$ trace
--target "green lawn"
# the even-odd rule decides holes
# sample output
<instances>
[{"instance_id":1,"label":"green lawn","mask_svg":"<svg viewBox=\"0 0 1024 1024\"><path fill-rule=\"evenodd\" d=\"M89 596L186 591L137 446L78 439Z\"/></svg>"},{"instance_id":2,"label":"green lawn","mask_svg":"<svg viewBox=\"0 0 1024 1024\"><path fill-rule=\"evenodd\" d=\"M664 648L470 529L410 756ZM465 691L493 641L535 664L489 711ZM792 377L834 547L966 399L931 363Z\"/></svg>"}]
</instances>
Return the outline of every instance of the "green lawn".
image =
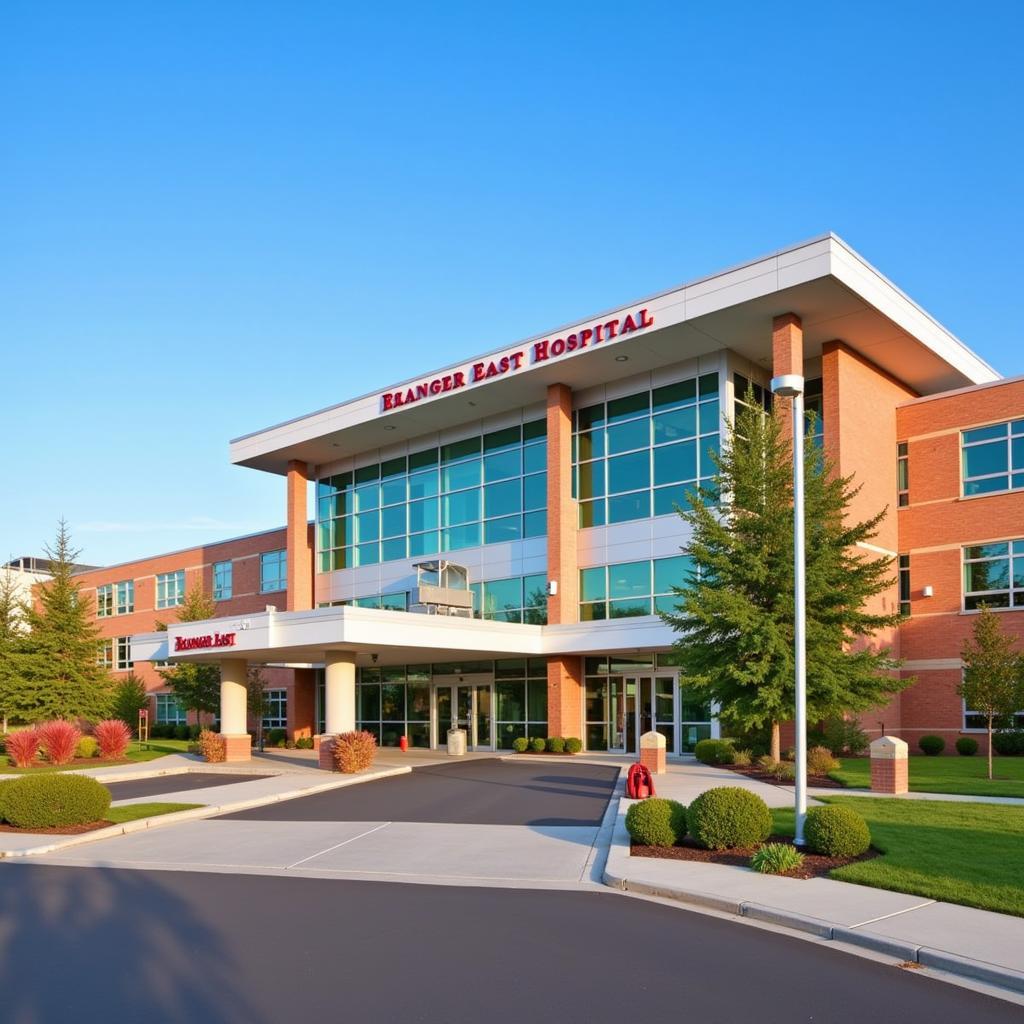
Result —
<instances>
[{"instance_id":1,"label":"green lawn","mask_svg":"<svg viewBox=\"0 0 1024 1024\"><path fill-rule=\"evenodd\" d=\"M909 761L909 786L911 791L972 795L1024 797L1024 757L995 757L993 764L993 780L987 780L987 759L979 754L971 757L955 756L910 756ZM848 787L870 788L870 758L841 758L842 768L830 776Z\"/></svg>"},{"instance_id":2,"label":"green lawn","mask_svg":"<svg viewBox=\"0 0 1024 1024\"><path fill-rule=\"evenodd\" d=\"M130 821L177 812L204 806L200 804L160 802L146 802L115 807L111 807L105 816L105 820L115 824L125 823Z\"/></svg>"},{"instance_id":3,"label":"green lawn","mask_svg":"<svg viewBox=\"0 0 1024 1024\"><path fill-rule=\"evenodd\" d=\"M1021 870L1024 841L1024 808L963 802L921 801L843 796L826 798L826 802L851 807L864 816L870 827L873 845L885 856L835 869L831 878L1024 917L1024 877ZM793 810L788 808L772 810L776 830L783 834L793 832Z\"/></svg>"},{"instance_id":4,"label":"green lawn","mask_svg":"<svg viewBox=\"0 0 1024 1024\"><path fill-rule=\"evenodd\" d=\"M133 740L126 755L126 761L130 763L141 763L151 761L172 753L182 753L186 751L190 741L171 739L153 740L143 746ZM0 773L9 774L34 774L42 772L56 772L86 768L95 768L126 763L124 761L116 762L93 758L87 765L83 763L66 766L52 766L41 763L38 767L26 768L17 768L11 765L5 755L0 755Z\"/></svg>"}]
</instances>

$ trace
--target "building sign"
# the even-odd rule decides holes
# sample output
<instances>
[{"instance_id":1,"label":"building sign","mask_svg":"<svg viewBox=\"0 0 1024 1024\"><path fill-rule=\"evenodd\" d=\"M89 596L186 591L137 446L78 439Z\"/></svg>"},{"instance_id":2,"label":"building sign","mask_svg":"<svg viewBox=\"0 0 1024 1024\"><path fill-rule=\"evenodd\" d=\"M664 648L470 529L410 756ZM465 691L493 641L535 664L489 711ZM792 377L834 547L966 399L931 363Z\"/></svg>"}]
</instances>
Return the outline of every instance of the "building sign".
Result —
<instances>
[{"instance_id":1,"label":"building sign","mask_svg":"<svg viewBox=\"0 0 1024 1024\"><path fill-rule=\"evenodd\" d=\"M381 412L389 411L490 379L517 372L527 365L534 365L581 351L653 326L655 320L645 308L626 315L624 319L614 319L601 323L594 323L561 337L545 339L534 343L527 349L523 349L494 358L467 365L464 369L394 391L384 393L381 397Z\"/></svg>"},{"instance_id":2,"label":"building sign","mask_svg":"<svg viewBox=\"0 0 1024 1024\"><path fill-rule=\"evenodd\" d=\"M232 646L236 645L236 633L216 633L192 637L175 637L175 652L198 649L219 648Z\"/></svg>"}]
</instances>

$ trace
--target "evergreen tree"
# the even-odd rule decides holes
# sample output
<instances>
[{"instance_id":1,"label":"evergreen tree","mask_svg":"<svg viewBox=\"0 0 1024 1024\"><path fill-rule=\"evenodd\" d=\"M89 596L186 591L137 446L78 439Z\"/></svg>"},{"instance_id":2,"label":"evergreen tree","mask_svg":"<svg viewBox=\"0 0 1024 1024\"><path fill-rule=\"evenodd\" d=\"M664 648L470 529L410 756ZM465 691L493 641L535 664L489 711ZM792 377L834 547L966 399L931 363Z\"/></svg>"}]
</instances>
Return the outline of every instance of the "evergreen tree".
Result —
<instances>
[{"instance_id":1,"label":"evergreen tree","mask_svg":"<svg viewBox=\"0 0 1024 1024\"><path fill-rule=\"evenodd\" d=\"M678 611L662 616L681 634L675 645L685 681L718 707L724 725L742 730L771 728L773 757L780 758L779 723L793 717L795 699L792 462L779 412L763 413L749 390L719 458L713 489L688 494L688 508L679 510L694 532L687 552L694 562L690 578L675 589ZM857 492L851 478L840 477L808 435L803 450L805 478L807 707L810 722L870 708L913 681L891 675L898 665L886 649L869 645L876 632L899 623L900 615L868 612L865 604L891 586L890 559L868 555L862 546L875 537L886 510L863 522L849 522L848 507Z\"/></svg>"},{"instance_id":2,"label":"evergreen tree","mask_svg":"<svg viewBox=\"0 0 1024 1024\"><path fill-rule=\"evenodd\" d=\"M160 674L172 689L179 704L186 711L195 711L200 722L202 713L217 714L220 706L220 669L217 663L182 662L168 669L161 669ZM203 592L201 585L197 585L186 592L185 599L178 612L178 622L190 622L206 620L216 615L216 603ZM167 629L166 623L156 622L156 629L162 631Z\"/></svg>"},{"instance_id":3,"label":"evergreen tree","mask_svg":"<svg viewBox=\"0 0 1024 1024\"><path fill-rule=\"evenodd\" d=\"M3 724L3 733L7 732L8 719L18 677L14 665L17 643L24 630L24 610L21 602L16 578L12 569L8 565L0 575L0 714Z\"/></svg>"},{"instance_id":4,"label":"evergreen tree","mask_svg":"<svg viewBox=\"0 0 1024 1024\"><path fill-rule=\"evenodd\" d=\"M112 680L110 674L98 661L100 635L73 574L79 551L72 548L67 524L61 519L53 548L46 548L53 577L37 587L37 600L24 606L25 631L16 638L12 667L15 675L8 712L28 722L60 718L83 718L94 721L106 717L110 707Z\"/></svg>"},{"instance_id":5,"label":"evergreen tree","mask_svg":"<svg viewBox=\"0 0 1024 1024\"><path fill-rule=\"evenodd\" d=\"M993 731L1024 705L1024 657L1014 651L1012 638L1003 631L999 617L982 604L980 613L974 621L972 635L964 644L962 650L963 674L959 692L970 710L986 717L988 740L988 779L993 779Z\"/></svg>"},{"instance_id":6,"label":"evergreen tree","mask_svg":"<svg viewBox=\"0 0 1024 1024\"><path fill-rule=\"evenodd\" d=\"M149 708L149 698L144 682L133 673L129 673L116 684L113 695L111 716L126 723L133 731L137 731L139 711Z\"/></svg>"}]
</instances>

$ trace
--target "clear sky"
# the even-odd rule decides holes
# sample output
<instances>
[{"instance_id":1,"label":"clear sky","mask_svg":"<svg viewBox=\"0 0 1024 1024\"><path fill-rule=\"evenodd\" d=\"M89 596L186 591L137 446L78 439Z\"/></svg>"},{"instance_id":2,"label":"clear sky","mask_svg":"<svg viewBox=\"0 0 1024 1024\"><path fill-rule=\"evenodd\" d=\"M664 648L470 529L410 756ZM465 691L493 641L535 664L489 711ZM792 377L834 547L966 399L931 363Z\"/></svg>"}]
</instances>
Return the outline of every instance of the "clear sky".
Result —
<instances>
[{"instance_id":1,"label":"clear sky","mask_svg":"<svg viewBox=\"0 0 1024 1024\"><path fill-rule=\"evenodd\" d=\"M365 4L298 2L65 3L10 0L0 13L0 347L2 355L0 555L39 553L63 514L86 561L104 564L278 525L285 519L282 480L227 464L228 439L831 230L839 234L1006 376L1024 373L1021 331L1022 4L1009 3L724 3Z\"/></svg>"}]
</instances>

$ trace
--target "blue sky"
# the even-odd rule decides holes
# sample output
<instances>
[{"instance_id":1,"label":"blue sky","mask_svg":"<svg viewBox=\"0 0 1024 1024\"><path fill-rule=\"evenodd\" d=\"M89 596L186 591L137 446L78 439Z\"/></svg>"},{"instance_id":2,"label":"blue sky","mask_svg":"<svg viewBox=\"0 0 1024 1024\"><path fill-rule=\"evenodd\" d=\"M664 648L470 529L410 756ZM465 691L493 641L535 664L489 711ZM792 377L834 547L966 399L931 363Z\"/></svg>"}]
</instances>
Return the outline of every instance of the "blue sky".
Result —
<instances>
[{"instance_id":1,"label":"blue sky","mask_svg":"<svg viewBox=\"0 0 1024 1024\"><path fill-rule=\"evenodd\" d=\"M277 525L284 520L284 488L280 479L227 464L227 439L833 229L1005 375L1024 373L1018 317L1021 271L1021 4L912 3L387 5L292 3L67 4L13 0L0 16L0 347L3 357L0 554L37 554L63 514L88 562L109 563Z\"/></svg>"}]
</instances>

